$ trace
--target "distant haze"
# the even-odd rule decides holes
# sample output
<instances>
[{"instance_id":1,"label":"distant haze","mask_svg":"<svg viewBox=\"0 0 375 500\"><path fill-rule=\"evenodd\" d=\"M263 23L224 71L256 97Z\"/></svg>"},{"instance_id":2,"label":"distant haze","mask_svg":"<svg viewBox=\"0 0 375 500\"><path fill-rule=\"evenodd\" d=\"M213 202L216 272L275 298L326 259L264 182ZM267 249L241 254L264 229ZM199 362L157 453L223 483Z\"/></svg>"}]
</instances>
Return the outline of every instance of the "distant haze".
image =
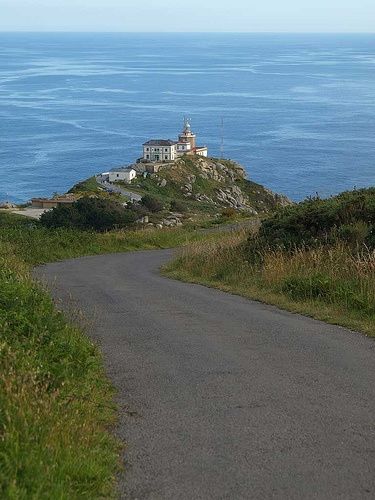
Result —
<instances>
[{"instance_id":1,"label":"distant haze","mask_svg":"<svg viewBox=\"0 0 375 500\"><path fill-rule=\"evenodd\" d=\"M179 2L174 0L0 0L0 31L113 31L136 32L295 32L374 32L375 22L375 0L233 0L229 1L217 0L194 0Z\"/></svg>"}]
</instances>

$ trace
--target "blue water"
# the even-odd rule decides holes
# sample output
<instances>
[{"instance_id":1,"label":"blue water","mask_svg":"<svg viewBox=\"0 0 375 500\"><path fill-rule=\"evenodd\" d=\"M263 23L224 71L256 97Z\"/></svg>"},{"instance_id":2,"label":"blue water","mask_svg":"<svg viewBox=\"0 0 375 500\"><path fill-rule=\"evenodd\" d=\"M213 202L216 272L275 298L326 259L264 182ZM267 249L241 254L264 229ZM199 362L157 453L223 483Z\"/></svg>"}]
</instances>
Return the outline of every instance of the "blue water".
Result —
<instances>
[{"instance_id":1,"label":"blue water","mask_svg":"<svg viewBox=\"0 0 375 500\"><path fill-rule=\"evenodd\" d=\"M0 40L0 199L25 200L33 196L62 192L79 180L112 167L129 163L141 155L141 143L150 138L174 138L180 130L184 114L189 116L200 143L207 144L213 157L220 154L221 119L224 119L224 156L237 160L245 166L250 178L297 200L317 192L323 197L349 188L375 185L375 35L176 34L2 34Z\"/></svg>"}]
</instances>

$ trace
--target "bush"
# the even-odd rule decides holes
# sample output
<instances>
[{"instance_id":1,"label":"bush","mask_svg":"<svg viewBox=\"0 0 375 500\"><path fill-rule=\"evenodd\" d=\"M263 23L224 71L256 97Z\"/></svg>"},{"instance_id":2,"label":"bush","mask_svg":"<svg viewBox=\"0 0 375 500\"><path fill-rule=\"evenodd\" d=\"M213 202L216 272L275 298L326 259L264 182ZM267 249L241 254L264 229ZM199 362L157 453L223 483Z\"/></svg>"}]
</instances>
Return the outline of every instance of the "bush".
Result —
<instances>
[{"instance_id":1,"label":"bush","mask_svg":"<svg viewBox=\"0 0 375 500\"><path fill-rule=\"evenodd\" d=\"M150 212L159 212L163 209L163 205L160 200L150 195L147 194L142 197L141 202Z\"/></svg>"},{"instance_id":2,"label":"bush","mask_svg":"<svg viewBox=\"0 0 375 500\"><path fill-rule=\"evenodd\" d=\"M131 209L125 208L118 203L110 200L95 198L81 198L76 202L69 206L59 206L43 214L40 220L43 225L49 228L56 228L60 227L71 228L75 228L83 230L105 231L117 228L128 226L135 222L137 215Z\"/></svg>"},{"instance_id":3,"label":"bush","mask_svg":"<svg viewBox=\"0 0 375 500\"><path fill-rule=\"evenodd\" d=\"M177 200L172 200L170 204L170 206L171 210L177 212L181 212L181 213L185 212L187 208L185 203L183 201Z\"/></svg>"},{"instance_id":4,"label":"bush","mask_svg":"<svg viewBox=\"0 0 375 500\"><path fill-rule=\"evenodd\" d=\"M234 208L230 207L227 207L223 209L221 213L222 217L228 219L232 219L236 217L237 213L237 212Z\"/></svg>"},{"instance_id":5,"label":"bush","mask_svg":"<svg viewBox=\"0 0 375 500\"><path fill-rule=\"evenodd\" d=\"M308 199L298 204L282 208L273 216L262 223L259 234L262 244L266 243L272 246L282 246L288 248L304 245L309 247L323 243L330 243L336 239L343 240L355 245L365 243L374 247L375 209L375 188L371 188L345 192L333 197L323 200L318 197Z\"/></svg>"},{"instance_id":6,"label":"bush","mask_svg":"<svg viewBox=\"0 0 375 500\"><path fill-rule=\"evenodd\" d=\"M352 245L359 244L361 245L367 242L369 236L371 232L371 227L363 221L359 221L353 224L347 224L340 226L337 230L336 234L339 239L344 241Z\"/></svg>"}]
</instances>

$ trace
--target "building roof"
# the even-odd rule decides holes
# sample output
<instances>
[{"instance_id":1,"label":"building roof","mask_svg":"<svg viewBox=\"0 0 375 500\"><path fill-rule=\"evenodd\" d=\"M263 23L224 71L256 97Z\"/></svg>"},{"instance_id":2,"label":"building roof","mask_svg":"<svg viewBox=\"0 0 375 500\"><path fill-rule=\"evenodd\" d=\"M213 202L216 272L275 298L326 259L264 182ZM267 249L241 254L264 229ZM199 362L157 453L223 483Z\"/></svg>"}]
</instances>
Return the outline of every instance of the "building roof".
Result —
<instances>
[{"instance_id":1,"label":"building roof","mask_svg":"<svg viewBox=\"0 0 375 500\"><path fill-rule=\"evenodd\" d=\"M110 170L110 172L129 172L136 169L132 168L134 167L128 166L124 166L122 167L116 167Z\"/></svg>"},{"instance_id":2,"label":"building roof","mask_svg":"<svg viewBox=\"0 0 375 500\"><path fill-rule=\"evenodd\" d=\"M142 145L146 146L171 146L176 144L177 143L176 141L160 139L155 139L147 141Z\"/></svg>"},{"instance_id":3,"label":"building roof","mask_svg":"<svg viewBox=\"0 0 375 500\"><path fill-rule=\"evenodd\" d=\"M63 197L49 198L32 198L31 201L35 203L35 202L39 202L41 203L45 202L54 203L58 203L62 204L63 203L67 203L71 204L77 201L79 197L73 196L69 197L61 198Z\"/></svg>"}]
</instances>

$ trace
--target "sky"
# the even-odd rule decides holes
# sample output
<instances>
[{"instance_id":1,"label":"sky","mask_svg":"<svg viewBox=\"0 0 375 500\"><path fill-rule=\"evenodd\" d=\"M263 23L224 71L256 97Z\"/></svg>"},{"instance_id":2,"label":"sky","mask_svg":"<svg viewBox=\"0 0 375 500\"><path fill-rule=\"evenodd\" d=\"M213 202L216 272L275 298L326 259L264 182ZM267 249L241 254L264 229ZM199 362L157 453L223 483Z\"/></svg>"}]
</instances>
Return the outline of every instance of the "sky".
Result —
<instances>
[{"instance_id":1,"label":"sky","mask_svg":"<svg viewBox=\"0 0 375 500\"><path fill-rule=\"evenodd\" d=\"M105 31L142 32L375 32L375 0L181 0L28 0L0 0L0 31Z\"/></svg>"}]
</instances>

